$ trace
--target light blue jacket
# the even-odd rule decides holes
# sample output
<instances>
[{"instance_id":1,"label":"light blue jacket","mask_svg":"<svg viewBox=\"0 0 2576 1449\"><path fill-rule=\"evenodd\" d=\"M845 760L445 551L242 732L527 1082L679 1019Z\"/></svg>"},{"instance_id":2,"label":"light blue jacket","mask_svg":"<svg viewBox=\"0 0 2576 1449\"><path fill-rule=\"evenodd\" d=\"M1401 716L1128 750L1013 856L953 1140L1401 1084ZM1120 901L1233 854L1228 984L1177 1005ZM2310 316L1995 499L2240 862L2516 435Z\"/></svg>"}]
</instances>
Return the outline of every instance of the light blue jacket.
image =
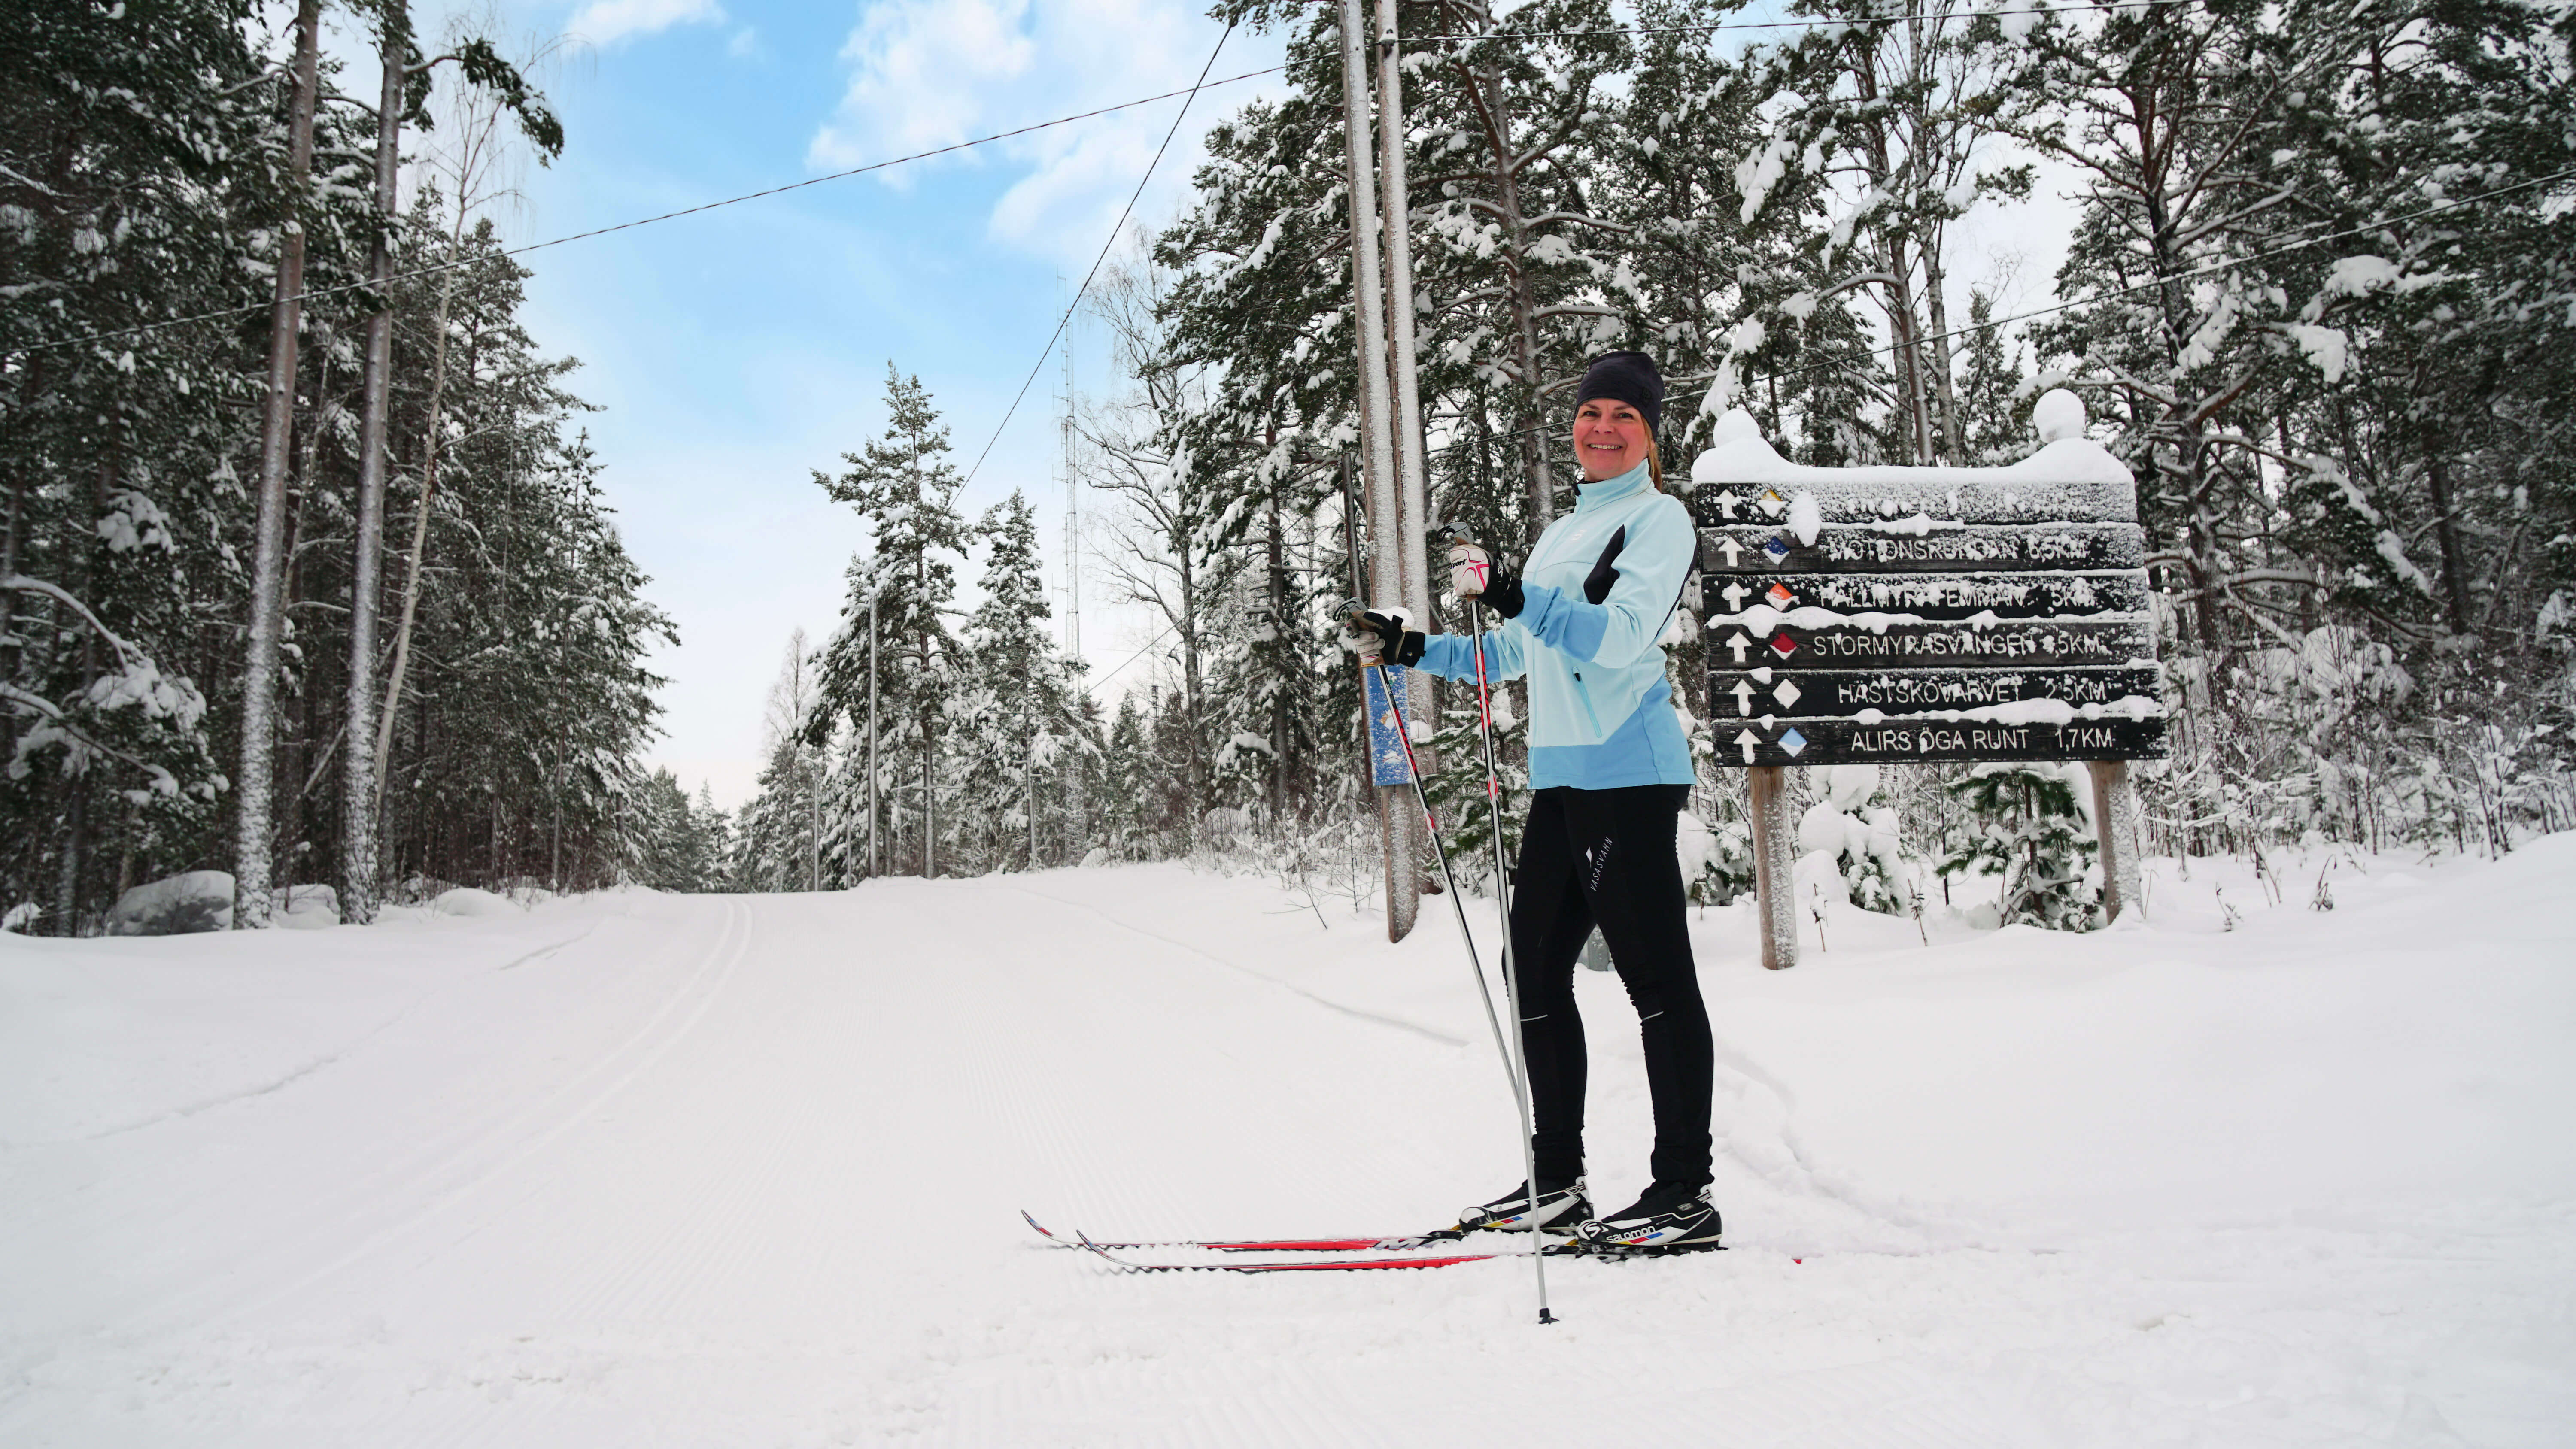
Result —
<instances>
[{"instance_id":1,"label":"light blue jacket","mask_svg":"<svg viewBox=\"0 0 2576 1449\"><path fill-rule=\"evenodd\" d=\"M1664 652L1657 643L1672 620L1696 557L1697 539L1690 512L1682 500L1655 490L1643 465L1617 477L1579 486L1575 510L1550 524L1523 567L1524 609L1485 635L1485 666L1489 680L1528 677L1531 788L1566 786L1588 789L1694 782L1687 742L1670 700ZM1476 661L1469 635L1454 632L1430 637L1417 667L1445 678L1474 680Z\"/></svg>"}]
</instances>

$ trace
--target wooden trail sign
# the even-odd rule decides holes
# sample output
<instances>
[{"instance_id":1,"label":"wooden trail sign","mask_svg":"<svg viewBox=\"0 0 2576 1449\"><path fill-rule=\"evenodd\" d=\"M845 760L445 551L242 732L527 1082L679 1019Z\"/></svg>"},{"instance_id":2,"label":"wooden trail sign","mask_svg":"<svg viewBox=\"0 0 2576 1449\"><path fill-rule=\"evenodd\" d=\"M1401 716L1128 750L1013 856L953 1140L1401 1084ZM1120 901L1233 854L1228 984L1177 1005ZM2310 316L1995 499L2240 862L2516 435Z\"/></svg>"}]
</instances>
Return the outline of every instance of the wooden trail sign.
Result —
<instances>
[{"instance_id":1,"label":"wooden trail sign","mask_svg":"<svg viewBox=\"0 0 2576 1449\"><path fill-rule=\"evenodd\" d=\"M1707 702L1722 762L1754 772L1757 873L1768 967L1794 962L1797 924L1784 875L1795 856L1787 831L1783 765L2089 760L2112 915L2137 898L2135 816L2124 762L2167 754L2161 671L2153 656L2143 536L2136 523L2134 484L2126 466L2083 436L2083 408L2069 393L2051 392L2035 412L2045 444L2029 459L2003 468L1810 468L1783 461L1741 409L1727 414L1692 469L1710 675Z\"/></svg>"},{"instance_id":2,"label":"wooden trail sign","mask_svg":"<svg viewBox=\"0 0 2576 1449\"><path fill-rule=\"evenodd\" d=\"M1816 669L1922 669L1948 667L2031 668L2046 666L2119 665L2152 657L2151 633L2144 617L1931 623L1855 623L1845 620L1819 624L1778 623L1765 632L1754 632L1743 622L1712 614L1708 621L1712 670L1725 671L1762 667Z\"/></svg>"}]
</instances>

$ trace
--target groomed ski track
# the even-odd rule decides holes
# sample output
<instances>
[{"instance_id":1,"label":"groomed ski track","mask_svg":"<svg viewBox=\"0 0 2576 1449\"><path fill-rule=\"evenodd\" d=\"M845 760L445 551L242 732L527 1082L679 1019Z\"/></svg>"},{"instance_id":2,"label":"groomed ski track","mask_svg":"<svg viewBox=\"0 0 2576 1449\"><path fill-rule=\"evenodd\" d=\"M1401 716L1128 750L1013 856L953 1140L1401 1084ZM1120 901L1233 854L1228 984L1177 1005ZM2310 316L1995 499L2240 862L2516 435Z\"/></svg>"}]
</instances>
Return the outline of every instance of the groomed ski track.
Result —
<instances>
[{"instance_id":1,"label":"groomed ski track","mask_svg":"<svg viewBox=\"0 0 2576 1449\"><path fill-rule=\"evenodd\" d=\"M1158 866L870 886L821 897L590 896L511 917L253 936L0 944L0 1445L1408 1445L1995 1446L2563 1444L2576 1419L2576 1155L2563 1124L2576 1101L2576 934L2555 891L2576 867L2576 837L2553 837L2499 863L2368 862L2333 914L2267 906L2223 930L2261 892L2209 863L2158 880L2151 925L2080 939L1954 928L1923 949L1910 921L1831 917L1831 948L1782 978L1753 967L1750 911L1707 911L1695 927L1720 1038L1719 1181L1732 1252L1634 1263L1550 1262L1559 1326L1536 1328L1526 1258L1411 1273L1131 1274L1036 1238L1016 1210L1104 1239L1418 1232L1517 1178L1508 1102L1455 943L1435 914L1400 948L1329 896L1316 912L1269 881ZM1596 1197L1623 1202L1639 1188L1647 1116L1632 1023L1612 978L1589 976Z\"/></svg>"}]
</instances>

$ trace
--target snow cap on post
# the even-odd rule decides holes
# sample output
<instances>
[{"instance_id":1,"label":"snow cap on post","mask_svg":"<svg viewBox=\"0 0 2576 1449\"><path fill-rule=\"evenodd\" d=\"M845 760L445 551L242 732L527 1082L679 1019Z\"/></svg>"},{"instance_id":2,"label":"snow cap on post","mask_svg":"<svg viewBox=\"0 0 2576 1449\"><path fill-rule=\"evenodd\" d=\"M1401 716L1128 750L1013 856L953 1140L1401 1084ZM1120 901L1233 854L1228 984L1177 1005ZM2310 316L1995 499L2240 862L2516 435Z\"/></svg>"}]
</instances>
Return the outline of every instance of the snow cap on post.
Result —
<instances>
[{"instance_id":1,"label":"snow cap on post","mask_svg":"<svg viewBox=\"0 0 2576 1449\"><path fill-rule=\"evenodd\" d=\"M1602 398L1628 403L1640 412L1651 434L1659 431L1665 389L1658 368L1643 352L1614 350L1590 361L1575 394L1574 405L1578 410L1586 401Z\"/></svg>"},{"instance_id":2,"label":"snow cap on post","mask_svg":"<svg viewBox=\"0 0 2576 1449\"><path fill-rule=\"evenodd\" d=\"M2083 437L2088 423L2087 411L2081 399L2067 389L2057 387L2041 395L2033 406L2032 423L2041 443L2051 443L2067 439Z\"/></svg>"}]
</instances>

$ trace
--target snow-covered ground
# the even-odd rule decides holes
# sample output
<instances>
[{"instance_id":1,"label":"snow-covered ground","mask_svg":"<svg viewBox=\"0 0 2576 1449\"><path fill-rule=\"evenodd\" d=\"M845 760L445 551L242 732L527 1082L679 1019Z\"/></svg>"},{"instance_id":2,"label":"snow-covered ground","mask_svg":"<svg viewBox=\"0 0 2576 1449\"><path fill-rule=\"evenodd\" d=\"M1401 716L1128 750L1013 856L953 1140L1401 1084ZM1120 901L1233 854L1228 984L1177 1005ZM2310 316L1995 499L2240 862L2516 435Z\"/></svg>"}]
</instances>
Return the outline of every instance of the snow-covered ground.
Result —
<instances>
[{"instance_id":1,"label":"snow-covered ground","mask_svg":"<svg viewBox=\"0 0 2576 1449\"><path fill-rule=\"evenodd\" d=\"M1718 1184L1733 1250L1684 1260L1550 1264L1559 1325L1537 1327L1527 1260L1401 1274L1129 1277L1032 1235L1016 1214L1118 1237L1418 1230L1518 1179L1508 1097L1444 906L1400 947L1329 899L1318 914L1268 880L1150 867L878 885L836 896L581 898L514 915L296 933L66 942L0 937L0 1445L1586 1444L1756 1446L2569 1445L2576 1425L2576 835L2495 861L2338 858L2326 878L2336 909L2309 908L2325 856L2281 863L2280 905L2245 865L2156 863L2145 921L2084 938L1899 919L1836 912L1794 972L1759 971L1749 910L1707 911L1695 930L1720 1041ZM1612 977L1588 975L1595 1194L1622 1203L1640 1187L1648 1122L1633 1023Z\"/></svg>"}]
</instances>

